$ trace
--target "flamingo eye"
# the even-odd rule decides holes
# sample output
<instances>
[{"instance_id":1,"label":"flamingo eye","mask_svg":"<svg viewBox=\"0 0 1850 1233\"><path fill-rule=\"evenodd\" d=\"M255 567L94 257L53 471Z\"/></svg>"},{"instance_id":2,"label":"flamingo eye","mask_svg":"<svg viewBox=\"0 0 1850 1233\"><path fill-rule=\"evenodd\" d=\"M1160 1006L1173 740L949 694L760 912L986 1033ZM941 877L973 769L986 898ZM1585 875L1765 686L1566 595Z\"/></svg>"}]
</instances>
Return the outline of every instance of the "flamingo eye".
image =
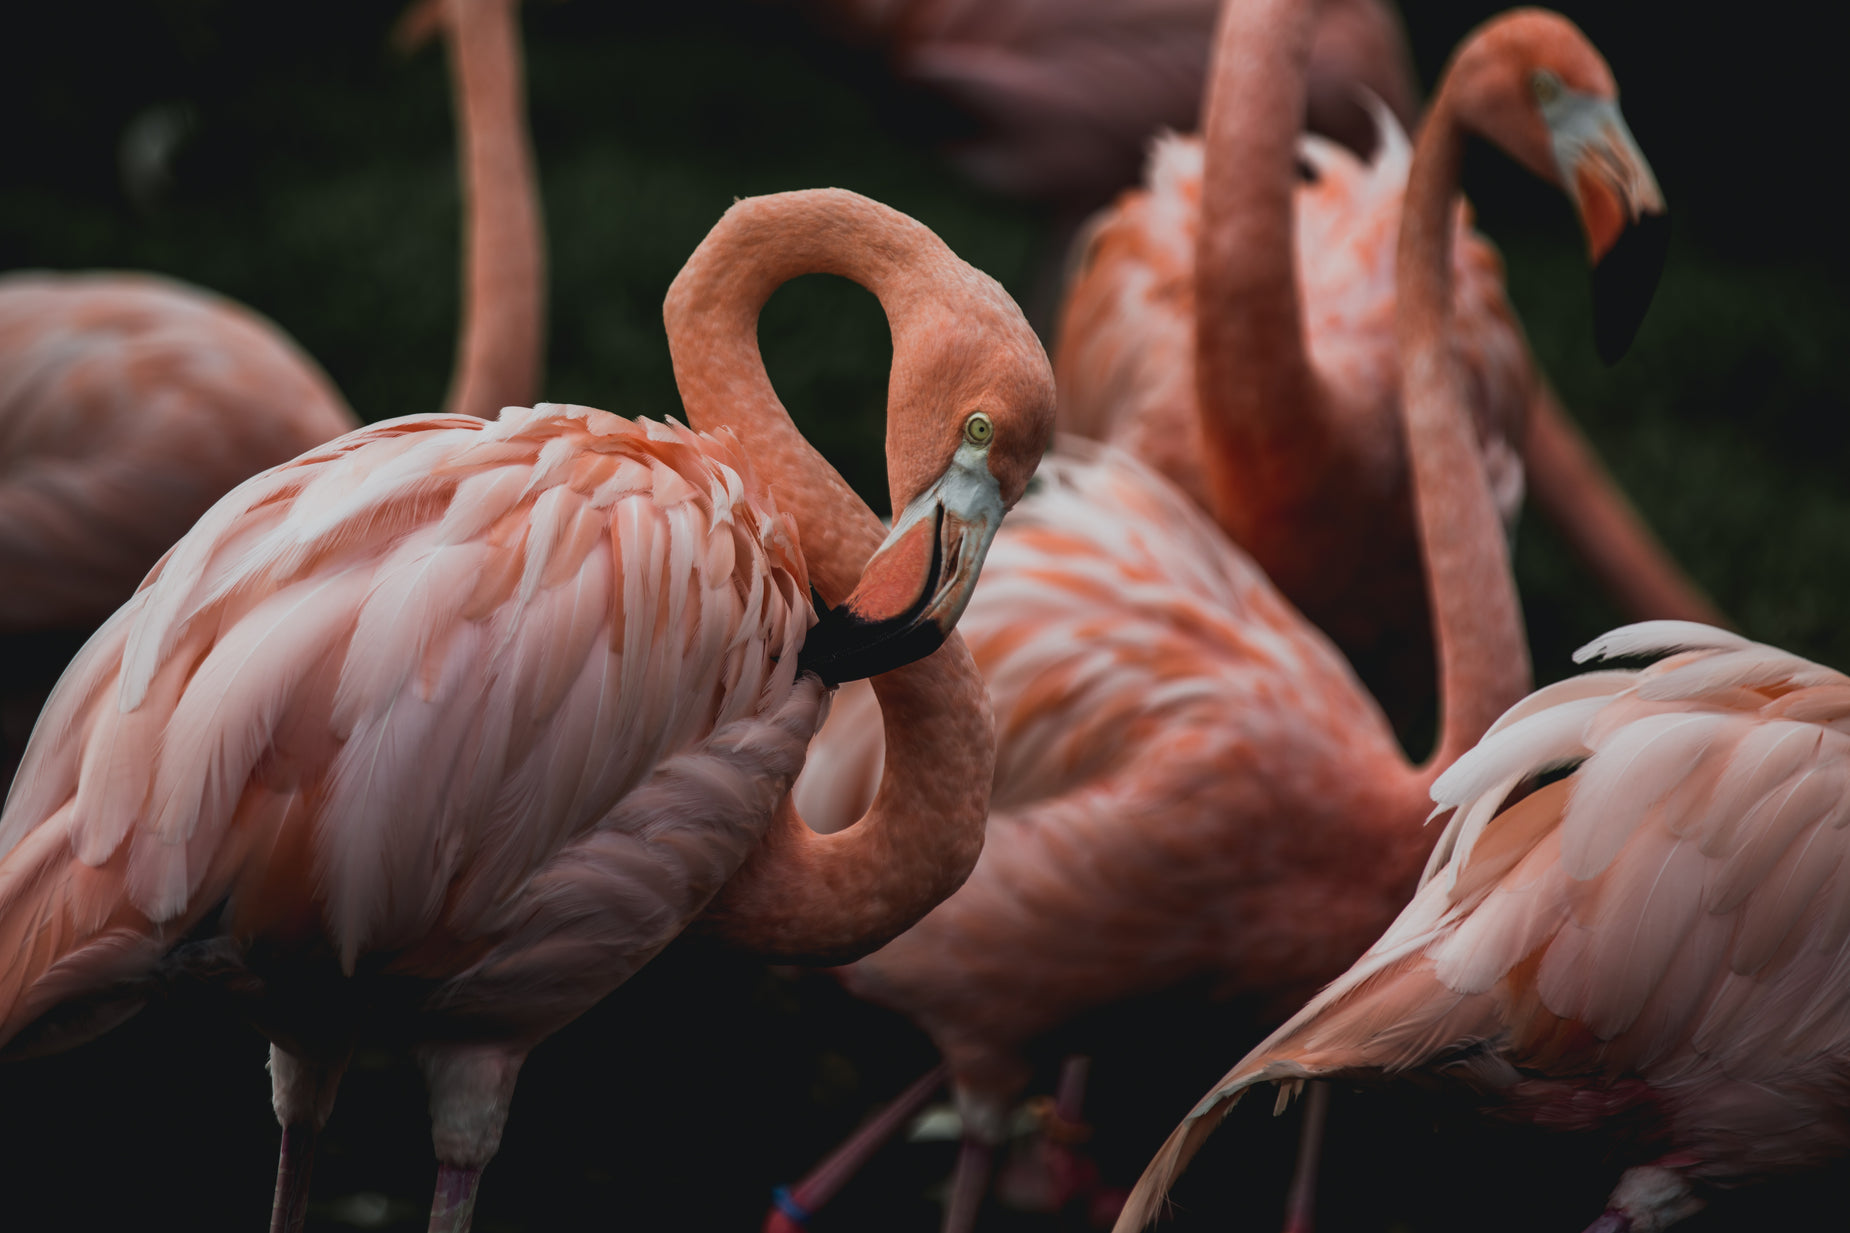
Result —
<instances>
[{"instance_id":1,"label":"flamingo eye","mask_svg":"<svg viewBox=\"0 0 1850 1233\"><path fill-rule=\"evenodd\" d=\"M976 446L985 446L992 440L995 431L993 423L987 414L979 411L974 413L967 419L964 430L965 440Z\"/></svg>"},{"instance_id":2,"label":"flamingo eye","mask_svg":"<svg viewBox=\"0 0 1850 1233\"><path fill-rule=\"evenodd\" d=\"M1549 70L1539 69L1531 76L1531 90L1538 104L1546 106L1556 101L1562 94L1564 87L1559 77Z\"/></svg>"}]
</instances>

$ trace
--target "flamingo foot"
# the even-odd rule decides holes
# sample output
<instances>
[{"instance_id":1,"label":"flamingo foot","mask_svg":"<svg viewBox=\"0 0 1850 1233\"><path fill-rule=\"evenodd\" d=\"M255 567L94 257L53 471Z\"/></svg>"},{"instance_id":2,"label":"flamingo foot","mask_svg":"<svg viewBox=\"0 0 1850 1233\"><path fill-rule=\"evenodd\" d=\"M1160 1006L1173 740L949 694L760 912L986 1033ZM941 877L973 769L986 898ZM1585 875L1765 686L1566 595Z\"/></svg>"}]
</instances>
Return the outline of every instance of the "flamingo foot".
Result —
<instances>
[{"instance_id":1,"label":"flamingo foot","mask_svg":"<svg viewBox=\"0 0 1850 1233\"><path fill-rule=\"evenodd\" d=\"M271 1222L271 1233L301 1233L305 1220L315 1144L318 1136L317 1128L313 1124L297 1123L283 1128Z\"/></svg>"},{"instance_id":2,"label":"flamingo foot","mask_svg":"<svg viewBox=\"0 0 1850 1233\"><path fill-rule=\"evenodd\" d=\"M873 1155L903 1127L947 1080L948 1068L940 1063L862 1125L855 1133L796 1185L774 1191L774 1205L763 1226L763 1233L800 1233L810 1219Z\"/></svg>"},{"instance_id":3,"label":"flamingo foot","mask_svg":"<svg viewBox=\"0 0 1850 1233\"><path fill-rule=\"evenodd\" d=\"M1316 1185L1330 1100L1330 1088L1327 1083L1311 1082L1303 1103L1303 1119L1300 1136L1298 1160L1288 1195L1284 1233L1313 1233Z\"/></svg>"},{"instance_id":4,"label":"flamingo foot","mask_svg":"<svg viewBox=\"0 0 1850 1233\"><path fill-rule=\"evenodd\" d=\"M1686 1157L1667 1157L1657 1163L1628 1169L1623 1175L1608 1200L1608 1208L1584 1233L1660 1233L1701 1210L1705 1205L1704 1200L1696 1195L1678 1167L1692 1162Z\"/></svg>"},{"instance_id":5,"label":"flamingo foot","mask_svg":"<svg viewBox=\"0 0 1850 1233\"><path fill-rule=\"evenodd\" d=\"M472 1219L473 1208L482 1171L479 1167L471 1168L440 1164L428 1227L428 1233L468 1233Z\"/></svg>"}]
</instances>

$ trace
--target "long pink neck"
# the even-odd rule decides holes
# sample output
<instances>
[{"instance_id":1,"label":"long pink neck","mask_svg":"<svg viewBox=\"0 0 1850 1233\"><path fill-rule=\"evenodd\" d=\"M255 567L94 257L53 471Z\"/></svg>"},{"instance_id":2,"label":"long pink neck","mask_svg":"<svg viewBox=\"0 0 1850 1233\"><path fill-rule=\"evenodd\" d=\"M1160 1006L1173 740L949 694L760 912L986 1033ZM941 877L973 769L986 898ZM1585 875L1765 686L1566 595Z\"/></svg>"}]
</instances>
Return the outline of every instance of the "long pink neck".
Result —
<instances>
[{"instance_id":1,"label":"long pink neck","mask_svg":"<svg viewBox=\"0 0 1850 1233\"><path fill-rule=\"evenodd\" d=\"M545 260L537 189L527 129L516 0L449 0L444 20L459 130L465 222L463 318L455 366L446 411L491 418L505 405L530 405L538 397L543 338Z\"/></svg>"},{"instance_id":2,"label":"long pink neck","mask_svg":"<svg viewBox=\"0 0 1850 1233\"><path fill-rule=\"evenodd\" d=\"M1235 538L1251 545L1268 508L1303 499L1329 441L1321 388L1305 348L1294 233L1297 146L1304 119L1314 14L1310 0L1243 0L1222 5L1206 102L1201 216L1195 263L1197 399L1207 448L1205 462L1217 517Z\"/></svg>"},{"instance_id":3,"label":"long pink neck","mask_svg":"<svg viewBox=\"0 0 1850 1233\"><path fill-rule=\"evenodd\" d=\"M859 282L882 300L892 332L896 373L918 345L919 305L963 267L930 231L890 209L836 189L743 201L732 208L694 254L670 290L664 311L676 378L690 422L701 430L734 429L783 510L794 512L812 581L827 603L840 603L885 535L879 521L796 430L770 384L756 343L760 309L779 284L805 273L833 273ZM790 958L844 961L871 950L909 926L963 880L981 848L994 756L993 726L982 681L960 639L953 637L935 655L872 680L884 717L887 755L881 784L869 813L848 830L819 836L786 800L764 842L708 910L716 930L751 948ZM889 442L905 428L907 405L889 397Z\"/></svg>"},{"instance_id":4,"label":"long pink neck","mask_svg":"<svg viewBox=\"0 0 1850 1233\"><path fill-rule=\"evenodd\" d=\"M1465 385L1449 341L1455 199L1464 145L1452 94L1443 87L1422 127L1410 173L1397 254L1397 325L1402 364L1402 399L1440 675L1440 734L1427 771L1435 775L1478 741L1491 723L1531 688L1528 650L1502 525L1482 465Z\"/></svg>"}]
</instances>

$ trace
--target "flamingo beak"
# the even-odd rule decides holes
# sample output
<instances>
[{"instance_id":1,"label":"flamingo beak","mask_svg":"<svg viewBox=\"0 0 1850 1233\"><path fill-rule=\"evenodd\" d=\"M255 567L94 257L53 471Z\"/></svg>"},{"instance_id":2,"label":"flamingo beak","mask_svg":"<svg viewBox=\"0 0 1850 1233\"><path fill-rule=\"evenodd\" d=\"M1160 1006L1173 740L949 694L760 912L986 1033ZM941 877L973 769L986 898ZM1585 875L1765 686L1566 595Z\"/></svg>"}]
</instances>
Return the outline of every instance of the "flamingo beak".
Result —
<instances>
[{"instance_id":1,"label":"flamingo beak","mask_svg":"<svg viewBox=\"0 0 1850 1233\"><path fill-rule=\"evenodd\" d=\"M1565 89L1541 110L1552 136L1554 157L1561 181L1572 196L1587 238L1589 261L1593 269L1595 343L1603 360L1613 363L1629 348L1656 289L1668 249L1668 221L1661 189L1614 101Z\"/></svg>"},{"instance_id":2,"label":"flamingo beak","mask_svg":"<svg viewBox=\"0 0 1850 1233\"><path fill-rule=\"evenodd\" d=\"M987 449L966 443L959 448L948 470L904 508L886 539L870 559L854 592L838 607L821 610L800 654L800 668L817 673L829 686L886 672L931 654L946 640L967 604L1005 509L997 483L987 466Z\"/></svg>"}]
</instances>

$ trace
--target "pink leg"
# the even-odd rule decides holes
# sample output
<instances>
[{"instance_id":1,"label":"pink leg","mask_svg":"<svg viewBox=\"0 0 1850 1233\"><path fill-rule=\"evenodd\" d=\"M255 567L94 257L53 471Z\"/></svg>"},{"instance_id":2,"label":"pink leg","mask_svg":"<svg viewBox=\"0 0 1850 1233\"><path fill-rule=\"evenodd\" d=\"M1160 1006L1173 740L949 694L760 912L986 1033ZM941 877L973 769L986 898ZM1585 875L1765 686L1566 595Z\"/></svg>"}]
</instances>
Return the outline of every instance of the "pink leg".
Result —
<instances>
[{"instance_id":1,"label":"pink leg","mask_svg":"<svg viewBox=\"0 0 1850 1233\"><path fill-rule=\"evenodd\" d=\"M476 1194L482 1171L478 1166L474 1168L440 1164L428 1226L428 1233L469 1233Z\"/></svg>"},{"instance_id":2,"label":"pink leg","mask_svg":"<svg viewBox=\"0 0 1850 1233\"><path fill-rule=\"evenodd\" d=\"M811 1214L822 1207L883 1145L899 1132L947 1080L947 1067L942 1062L867 1121L853 1135L796 1185L776 1191L776 1205L766 1218L762 1233L797 1233L806 1224Z\"/></svg>"},{"instance_id":3,"label":"pink leg","mask_svg":"<svg viewBox=\"0 0 1850 1233\"><path fill-rule=\"evenodd\" d=\"M282 1138L270 1229L272 1233L300 1233L304 1226L317 1128L311 1124L298 1124L284 1127Z\"/></svg>"},{"instance_id":4,"label":"pink leg","mask_svg":"<svg viewBox=\"0 0 1850 1233\"><path fill-rule=\"evenodd\" d=\"M1303 1102L1303 1113L1298 1160L1287 1201L1285 1233L1311 1233L1314 1223L1315 1194L1320 1157L1330 1098L1330 1089L1327 1083L1311 1082Z\"/></svg>"},{"instance_id":5,"label":"pink leg","mask_svg":"<svg viewBox=\"0 0 1850 1233\"><path fill-rule=\"evenodd\" d=\"M273 1043L269 1067L272 1075L273 1106L283 1130L271 1223L271 1233L300 1233L305 1220L314 1150L319 1131L328 1118L346 1062L345 1056L333 1061L303 1058Z\"/></svg>"},{"instance_id":6,"label":"pink leg","mask_svg":"<svg viewBox=\"0 0 1850 1233\"><path fill-rule=\"evenodd\" d=\"M993 1163L994 1147L967 1134L962 1143L940 1233L972 1233L982 1200L987 1191Z\"/></svg>"}]
</instances>

